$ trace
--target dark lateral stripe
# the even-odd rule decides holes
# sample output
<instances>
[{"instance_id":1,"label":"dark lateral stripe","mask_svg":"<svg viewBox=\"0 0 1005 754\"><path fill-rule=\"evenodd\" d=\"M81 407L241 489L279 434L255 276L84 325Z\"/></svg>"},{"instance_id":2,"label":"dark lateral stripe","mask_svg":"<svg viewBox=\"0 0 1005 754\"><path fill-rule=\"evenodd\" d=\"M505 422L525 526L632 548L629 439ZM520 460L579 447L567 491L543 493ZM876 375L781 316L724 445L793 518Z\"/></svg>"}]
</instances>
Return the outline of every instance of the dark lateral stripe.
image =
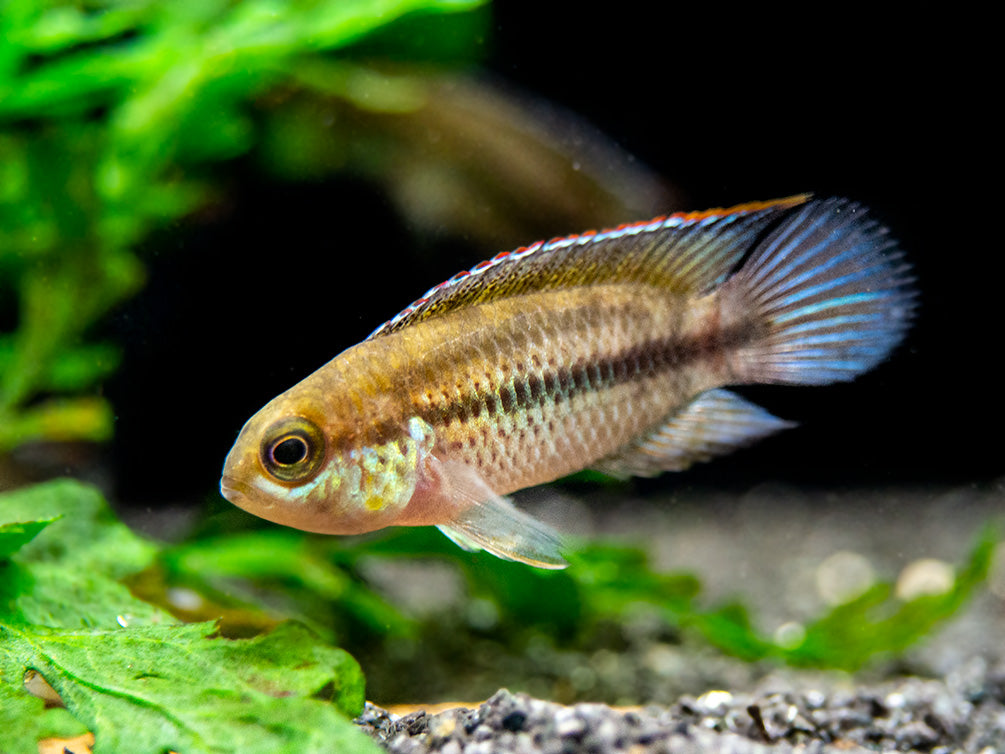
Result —
<instances>
[{"instance_id":1,"label":"dark lateral stripe","mask_svg":"<svg viewBox=\"0 0 1005 754\"><path fill-rule=\"evenodd\" d=\"M510 415L550 401L557 403L570 399L576 392L595 391L612 388L639 378L645 378L678 369L743 342L750 334L746 328L719 333L718 337L672 338L649 341L593 362L581 362L538 373L533 372L501 386L498 393L489 394L472 392L458 400L422 408L418 414L434 427L465 421L481 414L484 408L491 417L499 410Z\"/></svg>"}]
</instances>

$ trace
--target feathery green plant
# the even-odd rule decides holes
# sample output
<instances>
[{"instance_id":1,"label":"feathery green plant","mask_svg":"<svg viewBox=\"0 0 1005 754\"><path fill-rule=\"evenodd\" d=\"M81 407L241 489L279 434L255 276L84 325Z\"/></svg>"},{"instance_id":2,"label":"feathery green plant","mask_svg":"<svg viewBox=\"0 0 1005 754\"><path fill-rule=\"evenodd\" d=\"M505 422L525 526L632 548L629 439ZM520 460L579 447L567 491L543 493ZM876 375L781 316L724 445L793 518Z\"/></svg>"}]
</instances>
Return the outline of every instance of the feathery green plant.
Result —
<instances>
[{"instance_id":1,"label":"feathery green plant","mask_svg":"<svg viewBox=\"0 0 1005 754\"><path fill-rule=\"evenodd\" d=\"M174 222L211 202L216 192L214 166L249 152L264 137L256 115L276 91L316 88L362 101L372 93L375 107L391 106L382 76L344 58L345 51L406 16L425 24L426 57L459 55L458 44L474 46L480 21L465 13L483 0L108 0L5 0L0 16L0 453L29 440L107 439L112 429L112 410L92 388L118 366L118 352L112 344L87 342L88 330L114 306L140 289L145 274L138 250L151 231ZM418 54L404 37L393 42L399 58ZM466 33L452 33L451 19L460 19Z\"/></svg>"}]
</instances>

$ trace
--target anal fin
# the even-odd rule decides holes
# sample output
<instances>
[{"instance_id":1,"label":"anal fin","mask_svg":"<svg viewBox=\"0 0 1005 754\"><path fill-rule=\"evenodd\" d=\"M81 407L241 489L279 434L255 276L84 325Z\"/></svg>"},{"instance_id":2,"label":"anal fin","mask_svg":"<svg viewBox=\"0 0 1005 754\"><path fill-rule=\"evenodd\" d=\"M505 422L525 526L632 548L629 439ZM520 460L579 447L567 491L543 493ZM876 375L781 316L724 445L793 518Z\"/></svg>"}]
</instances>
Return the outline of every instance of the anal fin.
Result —
<instances>
[{"instance_id":1,"label":"anal fin","mask_svg":"<svg viewBox=\"0 0 1005 754\"><path fill-rule=\"evenodd\" d=\"M630 442L614 453L593 464L594 469L615 476L652 476L665 471L680 471L697 462L730 452L783 429L793 427L793 423L777 418L758 406L727 390L715 389L700 394L690 403L675 412L653 431Z\"/></svg>"}]
</instances>

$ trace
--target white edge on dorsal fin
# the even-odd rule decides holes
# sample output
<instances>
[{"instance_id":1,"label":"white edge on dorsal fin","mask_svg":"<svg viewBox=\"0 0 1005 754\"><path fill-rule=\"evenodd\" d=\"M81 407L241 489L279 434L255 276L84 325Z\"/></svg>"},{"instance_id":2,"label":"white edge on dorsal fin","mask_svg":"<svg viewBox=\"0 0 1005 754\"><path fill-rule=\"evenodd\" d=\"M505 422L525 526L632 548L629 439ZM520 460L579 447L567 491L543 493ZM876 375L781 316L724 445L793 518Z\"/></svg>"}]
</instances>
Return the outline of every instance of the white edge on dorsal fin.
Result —
<instances>
[{"instance_id":1,"label":"white edge on dorsal fin","mask_svg":"<svg viewBox=\"0 0 1005 754\"><path fill-rule=\"evenodd\" d=\"M503 283L498 289L512 290L514 281L536 280L526 289L518 287L520 293L558 288L573 285L621 281L623 276L640 283L650 274L654 285L669 285L703 294L719 285L766 228L782 212L809 200L809 195L799 195L777 200L749 203L729 208L675 214L599 232L590 232L536 243L494 256L428 290L424 295L372 332L367 339L387 334L427 317L451 311L474 302L491 301L490 284ZM521 277L526 270L514 271L514 265L546 265L549 274ZM627 264L622 264L630 255L635 257Z\"/></svg>"}]
</instances>

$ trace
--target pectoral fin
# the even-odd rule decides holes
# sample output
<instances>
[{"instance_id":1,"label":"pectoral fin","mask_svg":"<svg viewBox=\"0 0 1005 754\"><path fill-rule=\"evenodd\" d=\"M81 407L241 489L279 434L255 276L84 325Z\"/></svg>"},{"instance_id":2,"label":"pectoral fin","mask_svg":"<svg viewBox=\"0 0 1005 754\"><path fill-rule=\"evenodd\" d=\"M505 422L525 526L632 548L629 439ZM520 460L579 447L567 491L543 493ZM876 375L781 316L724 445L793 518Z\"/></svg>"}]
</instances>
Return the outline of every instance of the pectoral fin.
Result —
<instances>
[{"instance_id":1,"label":"pectoral fin","mask_svg":"<svg viewBox=\"0 0 1005 754\"><path fill-rule=\"evenodd\" d=\"M500 558L525 563L539 568L560 569L568 566L560 553L561 542L558 533L548 526L517 509L510 500L495 493L474 469L458 462L440 460L440 470L446 477L452 496L465 498L462 511L451 520L436 527L463 549L471 551L484 550Z\"/></svg>"}]
</instances>

